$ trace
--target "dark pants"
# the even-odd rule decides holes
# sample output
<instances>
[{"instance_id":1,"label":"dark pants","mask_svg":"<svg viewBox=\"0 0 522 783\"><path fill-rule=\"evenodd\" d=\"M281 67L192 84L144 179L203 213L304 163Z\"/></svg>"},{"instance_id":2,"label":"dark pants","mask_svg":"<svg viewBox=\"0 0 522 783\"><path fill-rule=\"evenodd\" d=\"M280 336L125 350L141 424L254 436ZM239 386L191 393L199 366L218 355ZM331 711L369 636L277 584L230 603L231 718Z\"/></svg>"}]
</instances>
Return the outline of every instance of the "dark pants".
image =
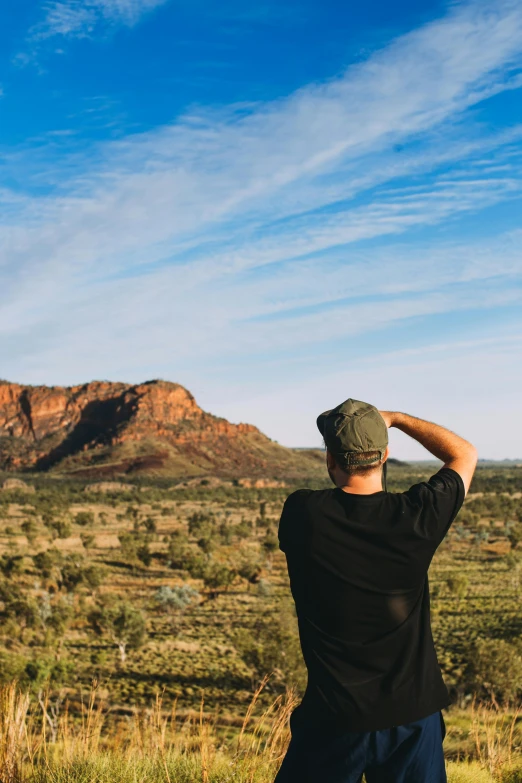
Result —
<instances>
[{"instance_id":1,"label":"dark pants","mask_svg":"<svg viewBox=\"0 0 522 783\"><path fill-rule=\"evenodd\" d=\"M443 783L447 781L442 745L445 734L445 728L442 714L438 712L426 718L409 724L388 729L370 732L346 732L333 737L319 736L308 727L302 726L292 730L292 738L275 783L360 783L364 772L367 783Z\"/></svg>"}]
</instances>

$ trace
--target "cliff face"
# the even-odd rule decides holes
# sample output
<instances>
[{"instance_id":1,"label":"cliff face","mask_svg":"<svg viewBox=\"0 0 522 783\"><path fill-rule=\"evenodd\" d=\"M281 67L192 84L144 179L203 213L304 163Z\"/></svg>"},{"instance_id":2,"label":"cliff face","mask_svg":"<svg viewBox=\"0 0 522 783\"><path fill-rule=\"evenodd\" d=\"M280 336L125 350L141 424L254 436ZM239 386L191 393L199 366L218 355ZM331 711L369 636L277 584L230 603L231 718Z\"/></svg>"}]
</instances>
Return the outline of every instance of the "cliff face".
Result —
<instances>
[{"instance_id":1,"label":"cliff face","mask_svg":"<svg viewBox=\"0 0 522 783\"><path fill-rule=\"evenodd\" d=\"M104 382L95 382L73 387L24 386L0 381L0 470L57 470L64 472L113 474L145 470L152 470L179 476L201 475L211 473L224 476L277 475L281 470L288 475L316 473L316 461L308 455L298 454L271 441L252 425L242 424L236 425L203 411L188 390L178 384L161 381L152 381L138 385Z\"/></svg>"}]
</instances>

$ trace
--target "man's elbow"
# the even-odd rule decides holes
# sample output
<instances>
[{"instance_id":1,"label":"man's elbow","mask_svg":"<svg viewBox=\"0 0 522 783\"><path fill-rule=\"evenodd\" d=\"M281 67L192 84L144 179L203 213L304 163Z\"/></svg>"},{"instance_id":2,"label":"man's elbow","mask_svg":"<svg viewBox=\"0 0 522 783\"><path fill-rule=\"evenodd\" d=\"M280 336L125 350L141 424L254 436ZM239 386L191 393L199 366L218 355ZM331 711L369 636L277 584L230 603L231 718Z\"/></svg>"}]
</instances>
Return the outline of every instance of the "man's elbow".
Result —
<instances>
[{"instance_id":1,"label":"man's elbow","mask_svg":"<svg viewBox=\"0 0 522 783\"><path fill-rule=\"evenodd\" d=\"M478 460L478 451L476 447L472 444L469 442L467 442L467 454L470 461L473 461L475 465L477 464Z\"/></svg>"}]
</instances>

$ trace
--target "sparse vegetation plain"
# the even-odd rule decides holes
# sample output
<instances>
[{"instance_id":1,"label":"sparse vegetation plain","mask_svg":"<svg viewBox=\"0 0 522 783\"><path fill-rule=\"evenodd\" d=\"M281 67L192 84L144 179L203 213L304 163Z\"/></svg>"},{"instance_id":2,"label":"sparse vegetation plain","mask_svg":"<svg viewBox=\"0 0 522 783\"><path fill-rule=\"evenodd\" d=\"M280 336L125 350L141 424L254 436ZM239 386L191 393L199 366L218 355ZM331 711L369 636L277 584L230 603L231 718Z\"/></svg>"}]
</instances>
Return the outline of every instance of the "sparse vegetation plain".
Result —
<instances>
[{"instance_id":1,"label":"sparse vegetation plain","mask_svg":"<svg viewBox=\"0 0 522 783\"><path fill-rule=\"evenodd\" d=\"M277 524L282 502L293 486L250 486L233 481L200 479L181 484L162 478L144 477L92 486L85 480L38 474L19 475L24 484L10 481L0 495L0 676L5 687L2 703L2 732L23 714L24 731L11 742L19 748L9 783L22 777L43 782L64 780L271 781L287 740L286 718L305 681L284 559L277 547ZM446 716L448 734L445 744L451 781L522 780L520 721L516 708L522 693L522 468L510 464L480 466L469 497L431 567L433 627L441 664L455 703ZM421 463L390 468L390 490L402 489L434 472L433 466ZM268 679L252 704L252 696L267 674ZM93 680L96 684L95 701L88 707Z\"/></svg>"}]
</instances>

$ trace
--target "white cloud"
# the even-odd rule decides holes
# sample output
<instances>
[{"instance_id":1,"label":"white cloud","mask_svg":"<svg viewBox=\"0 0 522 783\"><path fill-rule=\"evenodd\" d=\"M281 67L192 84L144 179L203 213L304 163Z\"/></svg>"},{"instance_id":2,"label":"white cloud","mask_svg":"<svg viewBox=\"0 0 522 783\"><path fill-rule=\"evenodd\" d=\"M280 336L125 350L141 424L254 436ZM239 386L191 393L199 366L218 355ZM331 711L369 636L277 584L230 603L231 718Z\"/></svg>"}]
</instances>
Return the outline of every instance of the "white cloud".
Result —
<instances>
[{"instance_id":1,"label":"white cloud","mask_svg":"<svg viewBox=\"0 0 522 783\"><path fill-rule=\"evenodd\" d=\"M277 102L217 110L195 109L172 125L55 160L50 154L44 179L57 185L46 197L30 193L34 167L30 153L12 158L23 184L17 192L0 191L0 321L2 374L24 381L74 381L93 376L156 375L167 365L177 379L180 366L197 382L219 357L228 368L236 359L257 383L271 362L285 361L280 356L319 353L332 337L345 341L410 319L520 305L521 234L512 233L482 241L441 239L428 245L419 231L455 225L458 219L521 198L521 127L493 131L476 121L474 111L478 100L518 86L522 61L522 5L502 0L493 4L481 2L454 7L447 16L401 38L329 83L310 85ZM64 9L89 12L97 25L102 18L133 23L148 4L99 1L95 3L55 3L54 28L66 35L86 34L87 21L75 23ZM212 391L215 399L225 393L238 405L235 379L220 378Z\"/></svg>"},{"instance_id":2,"label":"white cloud","mask_svg":"<svg viewBox=\"0 0 522 783\"><path fill-rule=\"evenodd\" d=\"M35 32L35 37L40 38L45 38L55 36L67 36L82 37L89 34L95 28L97 17L95 8L87 6L78 2L56 2L47 8L47 13L45 19Z\"/></svg>"},{"instance_id":3,"label":"white cloud","mask_svg":"<svg viewBox=\"0 0 522 783\"><path fill-rule=\"evenodd\" d=\"M321 446L321 440L314 420L321 411L332 407L348 397L367 400L384 410L400 410L447 426L477 444L480 458L493 459L521 457L522 425L519 412L519 391L522 380L522 365L513 358L519 356L522 348L522 336L505 336L461 343L457 340L451 343L433 346L432 350L420 349L416 352L379 354L365 360L333 360L329 369L324 367L318 372L310 361L307 381L304 390L302 381L282 383L276 390L262 390L239 401L222 399L214 408L217 413L236 421L255 421L264 431L284 444L303 446ZM412 440L392 429L390 442L392 455L402 459L427 459L429 454Z\"/></svg>"},{"instance_id":4,"label":"white cloud","mask_svg":"<svg viewBox=\"0 0 522 783\"><path fill-rule=\"evenodd\" d=\"M122 19L128 24L133 24L145 13L168 2L168 0L90 0L94 5L98 6L104 15L109 18L116 19Z\"/></svg>"},{"instance_id":5,"label":"white cloud","mask_svg":"<svg viewBox=\"0 0 522 783\"><path fill-rule=\"evenodd\" d=\"M166 3L169 0L53 0L44 5L45 16L31 31L30 38L35 41L58 36L76 38L89 36L100 26L104 23L120 23L130 26L134 25L144 14Z\"/></svg>"}]
</instances>

